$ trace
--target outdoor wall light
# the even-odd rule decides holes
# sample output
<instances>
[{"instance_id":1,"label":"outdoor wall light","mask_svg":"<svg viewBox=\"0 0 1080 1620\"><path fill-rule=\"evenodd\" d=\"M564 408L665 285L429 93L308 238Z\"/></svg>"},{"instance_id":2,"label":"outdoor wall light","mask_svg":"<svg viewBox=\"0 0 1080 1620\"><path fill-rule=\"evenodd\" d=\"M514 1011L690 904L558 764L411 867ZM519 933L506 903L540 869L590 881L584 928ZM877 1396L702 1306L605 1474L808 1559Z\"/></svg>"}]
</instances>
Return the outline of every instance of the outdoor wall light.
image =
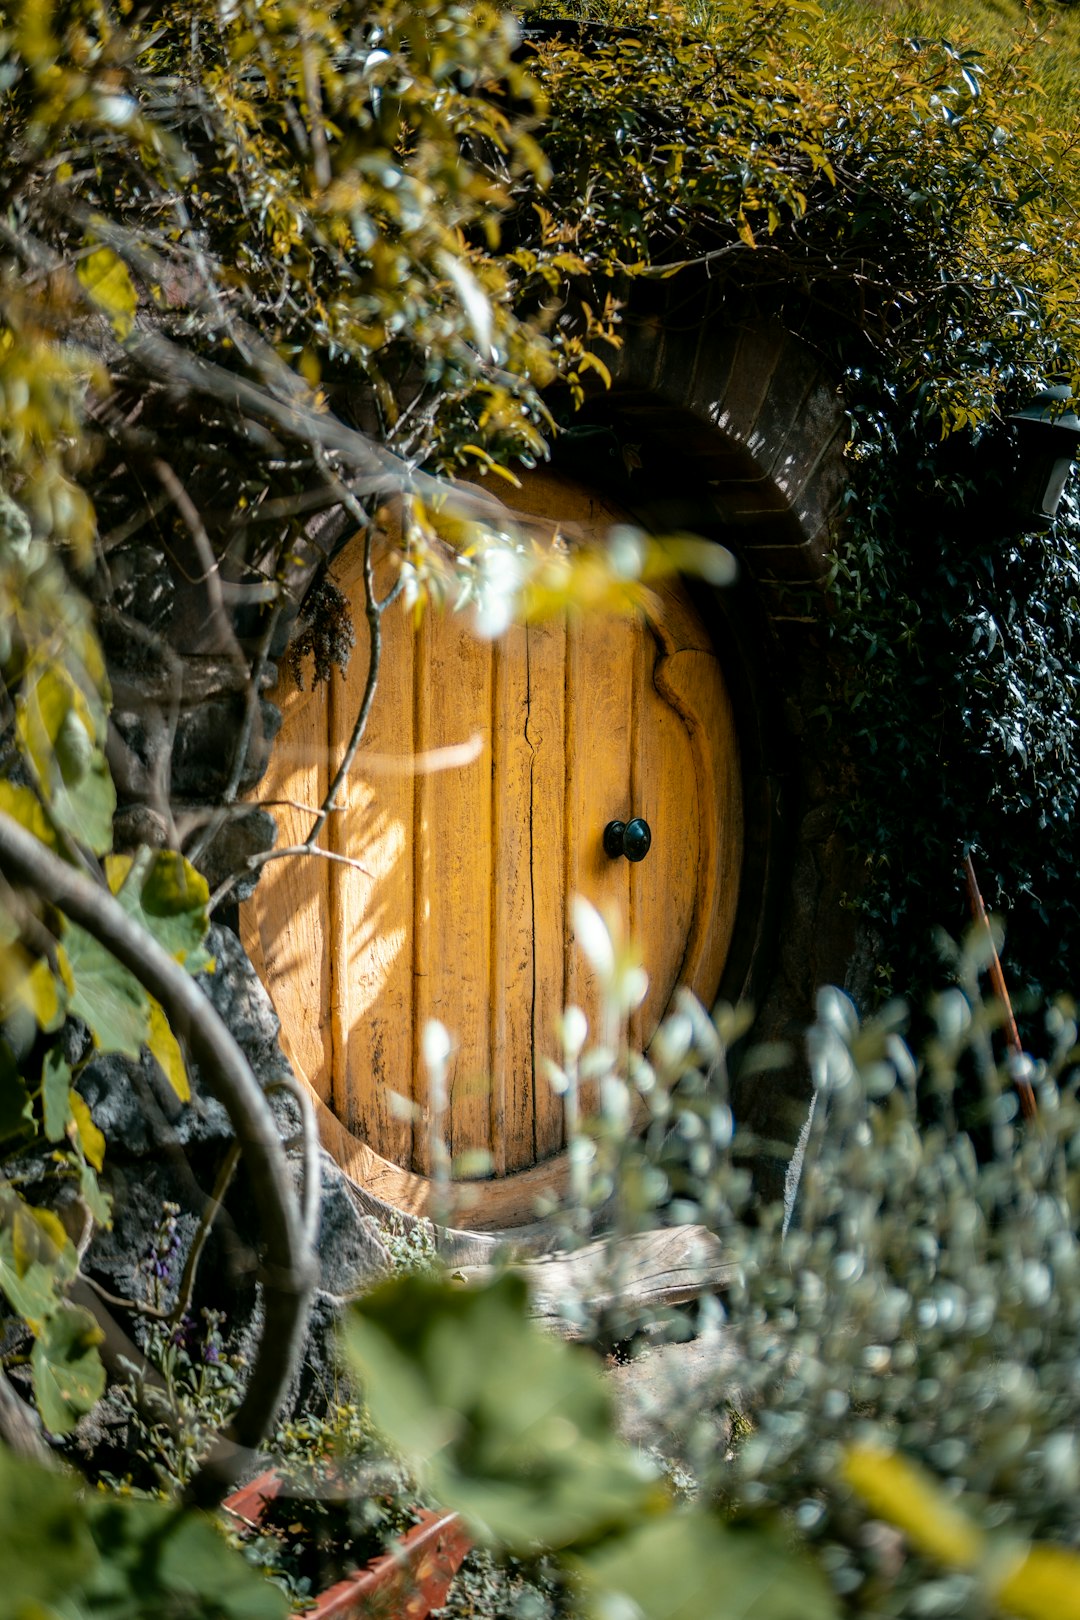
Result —
<instances>
[{"instance_id":1,"label":"outdoor wall light","mask_svg":"<svg viewBox=\"0 0 1080 1620\"><path fill-rule=\"evenodd\" d=\"M1063 406L1073 395L1068 385L1054 385L1041 390L1027 407L1010 416L1016 447L1016 508L1026 518L1043 527L1055 516L1080 438L1080 417Z\"/></svg>"}]
</instances>

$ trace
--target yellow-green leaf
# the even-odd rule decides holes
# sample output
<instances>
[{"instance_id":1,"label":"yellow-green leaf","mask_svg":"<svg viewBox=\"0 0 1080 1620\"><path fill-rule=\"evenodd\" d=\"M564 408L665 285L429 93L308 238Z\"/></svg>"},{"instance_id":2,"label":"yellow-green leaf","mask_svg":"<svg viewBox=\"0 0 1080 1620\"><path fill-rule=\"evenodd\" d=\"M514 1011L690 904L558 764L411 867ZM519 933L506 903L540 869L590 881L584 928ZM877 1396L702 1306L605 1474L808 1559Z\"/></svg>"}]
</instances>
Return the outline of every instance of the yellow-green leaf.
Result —
<instances>
[{"instance_id":1,"label":"yellow-green leaf","mask_svg":"<svg viewBox=\"0 0 1080 1620\"><path fill-rule=\"evenodd\" d=\"M150 1037L147 1044L151 1053L158 1063L174 1092L181 1101L189 1101L191 1094L190 1086L181 1050L160 1003L150 996Z\"/></svg>"},{"instance_id":2,"label":"yellow-green leaf","mask_svg":"<svg viewBox=\"0 0 1080 1620\"><path fill-rule=\"evenodd\" d=\"M105 1226L111 1226L112 1206L111 1198L101 1188L94 1170L87 1162L81 1166L80 1177L80 1194L94 1220L99 1224Z\"/></svg>"},{"instance_id":3,"label":"yellow-green leaf","mask_svg":"<svg viewBox=\"0 0 1080 1620\"><path fill-rule=\"evenodd\" d=\"M53 1047L46 1054L42 1068L42 1098L45 1135L49 1141L58 1142L64 1138L71 1116L69 1097L72 1076L70 1066L57 1048Z\"/></svg>"},{"instance_id":4,"label":"yellow-green leaf","mask_svg":"<svg viewBox=\"0 0 1080 1620\"><path fill-rule=\"evenodd\" d=\"M71 674L58 663L48 662L36 669L26 682L17 702L17 731L23 751L33 769L42 794L58 824L95 853L101 854L111 846L115 794L103 753L104 711L99 704L97 714Z\"/></svg>"},{"instance_id":5,"label":"yellow-green leaf","mask_svg":"<svg viewBox=\"0 0 1080 1620\"><path fill-rule=\"evenodd\" d=\"M972 1568L984 1554L984 1538L980 1530L927 1473L897 1453L869 1445L852 1446L845 1455L842 1470L844 1478L875 1515L901 1529L917 1548L951 1567Z\"/></svg>"},{"instance_id":6,"label":"yellow-green leaf","mask_svg":"<svg viewBox=\"0 0 1080 1620\"><path fill-rule=\"evenodd\" d=\"M144 851L134 859L125 855L110 855L105 862L107 882L124 910L153 936L189 973L211 970L213 959L202 946L208 926L209 889L205 878L178 852L162 850L152 853Z\"/></svg>"},{"instance_id":7,"label":"yellow-green leaf","mask_svg":"<svg viewBox=\"0 0 1080 1620\"><path fill-rule=\"evenodd\" d=\"M93 302L107 315L116 336L122 340L128 336L133 328L137 302L135 290L126 264L109 248L101 247L79 262L77 270L78 279Z\"/></svg>"},{"instance_id":8,"label":"yellow-green leaf","mask_svg":"<svg viewBox=\"0 0 1080 1620\"><path fill-rule=\"evenodd\" d=\"M102 1170L105 1148L105 1139L103 1134L95 1124L85 1100L72 1089L69 1093L69 1103L79 1143L86 1159L98 1171Z\"/></svg>"},{"instance_id":9,"label":"yellow-green leaf","mask_svg":"<svg viewBox=\"0 0 1080 1620\"><path fill-rule=\"evenodd\" d=\"M35 1397L43 1422L53 1434L69 1433L81 1415L91 1410L105 1391L105 1372L96 1348L103 1335L90 1313L81 1308L66 1304L44 1322L31 1356Z\"/></svg>"},{"instance_id":10,"label":"yellow-green leaf","mask_svg":"<svg viewBox=\"0 0 1080 1620\"><path fill-rule=\"evenodd\" d=\"M70 922L66 929L63 947L74 988L71 1000L71 1011L86 1022L97 1046L106 1051L116 1051L136 1059L149 1036L149 999L133 975L87 932Z\"/></svg>"},{"instance_id":11,"label":"yellow-green leaf","mask_svg":"<svg viewBox=\"0 0 1080 1620\"><path fill-rule=\"evenodd\" d=\"M996 1604L1022 1620L1080 1620L1080 1553L1073 1549L1049 1544L1034 1544L1025 1551L993 1594Z\"/></svg>"},{"instance_id":12,"label":"yellow-green leaf","mask_svg":"<svg viewBox=\"0 0 1080 1620\"><path fill-rule=\"evenodd\" d=\"M0 779L0 811L10 816L41 842L55 851L58 846L56 835L37 796L29 787L13 783L6 779Z\"/></svg>"},{"instance_id":13,"label":"yellow-green leaf","mask_svg":"<svg viewBox=\"0 0 1080 1620\"><path fill-rule=\"evenodd\" d=\"M0 1016L6 1016L15 1005L20 1005L32 1016L41 1028L47 1031L57 1027L62 1018L64 1007L61 987L44 957L36 959L18 942L0 945Z\"/></svg>"},{"instance_id":14,"label":"yellow-green leaf","mask_svg":"<svg viewBox=\"0 0 1080 1620\"><path fill-rule=\"evenodd\" d=\"M13 1260L17 1274L22 1277L36 1260L47 1265L52 1263L69 1241L63 1224L54 1212L45 1208L37 1208L20 1201L13 1211L11 1226Z\"/></svg>"}]
</instances>

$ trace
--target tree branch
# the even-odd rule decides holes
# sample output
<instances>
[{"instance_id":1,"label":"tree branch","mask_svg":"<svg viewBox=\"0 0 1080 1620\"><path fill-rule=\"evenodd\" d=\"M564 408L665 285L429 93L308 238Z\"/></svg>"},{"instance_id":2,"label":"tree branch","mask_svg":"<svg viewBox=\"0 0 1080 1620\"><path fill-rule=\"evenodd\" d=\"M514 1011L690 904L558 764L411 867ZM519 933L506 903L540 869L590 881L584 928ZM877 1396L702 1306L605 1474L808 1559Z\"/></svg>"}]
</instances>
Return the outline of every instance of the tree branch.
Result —
<instances>
[{"instance_id":1,"label":"tree branch","mask_svg":"<svg viewBox=\"0 0 1080 1620\"><path fill-rule=\"evenodd\" d=\"M246 1450L257 1447L277 1413L297 1360L317 1275L316 1258L305 1239L302 1219L287 1160L270 1106L235 1039L197 985L148 933L131 920L113 897L59 859L7 815L0 813L0 868L11 882L26 886L70 916L114 956L162 1006L175 1033L183 1036L207 1083L225 1107L243 1153L259 1215L265 1249L261 1272L265 1317L263 1331L243 1399L227 1431L188 1486L187 1499L206 1505L220 1500L233 1482Z\"/></svg>"}]
</instances>

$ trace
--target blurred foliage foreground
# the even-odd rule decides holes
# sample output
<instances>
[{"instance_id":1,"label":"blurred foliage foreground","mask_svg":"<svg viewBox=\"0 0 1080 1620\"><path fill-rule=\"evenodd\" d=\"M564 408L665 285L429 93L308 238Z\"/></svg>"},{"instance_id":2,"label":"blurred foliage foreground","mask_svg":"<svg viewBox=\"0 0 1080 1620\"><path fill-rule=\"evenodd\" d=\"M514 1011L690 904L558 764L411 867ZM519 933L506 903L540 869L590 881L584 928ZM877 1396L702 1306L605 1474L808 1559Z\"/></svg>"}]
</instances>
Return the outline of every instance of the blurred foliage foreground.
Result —
<instances>
[{"instance_id":1,"label":"blurred foliage foreground","mask_svg":"<svg viewBox=\"0 0 1080 1620\"><path fill-rule=\"evenodd\" d=\"M977 947L956 963L958 982L932 1006L934 1033L917 1062L903 1041L900 1006L861 1026L843 995L824 990L809 1041L816 1096L797 1227L779 1206L750 1212L746 1153L727 1106L728 1045L744 1021L725 1009L712 1022L688 995L663 1026L649 1058L584 1042L578 1017L566 1018L563 1075L598 1078L602 1105L574 1142L577 1200L563 1214L569 1236L584 1213L602 1208L610 1231L610 1288L566 1304L584 1342L571 1345L544 1334L529 1319L524 1281L514 1274L468 1288L431 1265L383 1284L346 1311L342 1355L393 1455L427 1498L458 1509L479 1544L524 1561L545 1558L547 1607L520 1608L521 1615L653 1620L792 1620L821 1615L996 1614L1067 1620L1080 1600L1078 1397L1075 1372L1080 1346L1078 1030L1068 1007L1047 1014L1054 1057L1027 1070L1040 1106L1035 1123L1018 1124L1013 1062L995 1061L1001 1007L979 997ZM8 1610L16 1618L149 1615L225 1617L282 1615L286 1599L191 1511L162 1501L78 1489L74 1480L4 1452L0 1537ZM615 1438L612 1398L590 1344L711 1334L718 1376L682 1394L673 1383L661 1419L679 1454L632 1451ZM622 1236L654 1225L696 1219L723 1236L737 1267L722 1304L706 1298L696 1311L629 1308L618 1295ZM640 967L591 930L613 1007L640 992ZM939 1123L919 1123L916 1080L939 1102ZM730 1442L717 1447L717 1415L737 1415ZM956 1118L962 1106L983 1150ZM644 1135L627 1127L644 1110Z\"/></svg>"}]
</instances>

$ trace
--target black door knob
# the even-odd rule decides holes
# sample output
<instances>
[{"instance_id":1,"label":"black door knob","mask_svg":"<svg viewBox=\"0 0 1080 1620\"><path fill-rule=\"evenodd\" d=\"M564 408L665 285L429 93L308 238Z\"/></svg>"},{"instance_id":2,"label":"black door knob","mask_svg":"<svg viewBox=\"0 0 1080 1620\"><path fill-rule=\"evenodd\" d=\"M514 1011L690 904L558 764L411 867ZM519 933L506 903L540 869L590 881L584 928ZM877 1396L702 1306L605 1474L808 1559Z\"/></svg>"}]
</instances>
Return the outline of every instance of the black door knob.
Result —
<instances>
[{"instance_id":1,"label":"black door knob","mask_svg":"<svg viewBox=\"0 0 1080 1620\"><path fill-rule=\"evenodd\" d=\"M603 837L603 848L612 859L623 855L632 862L642 861L650 849L652 837L648 823L643 818L637 817L626 823L615 819L605 826Z\"/></svg>"}]
</instances>

